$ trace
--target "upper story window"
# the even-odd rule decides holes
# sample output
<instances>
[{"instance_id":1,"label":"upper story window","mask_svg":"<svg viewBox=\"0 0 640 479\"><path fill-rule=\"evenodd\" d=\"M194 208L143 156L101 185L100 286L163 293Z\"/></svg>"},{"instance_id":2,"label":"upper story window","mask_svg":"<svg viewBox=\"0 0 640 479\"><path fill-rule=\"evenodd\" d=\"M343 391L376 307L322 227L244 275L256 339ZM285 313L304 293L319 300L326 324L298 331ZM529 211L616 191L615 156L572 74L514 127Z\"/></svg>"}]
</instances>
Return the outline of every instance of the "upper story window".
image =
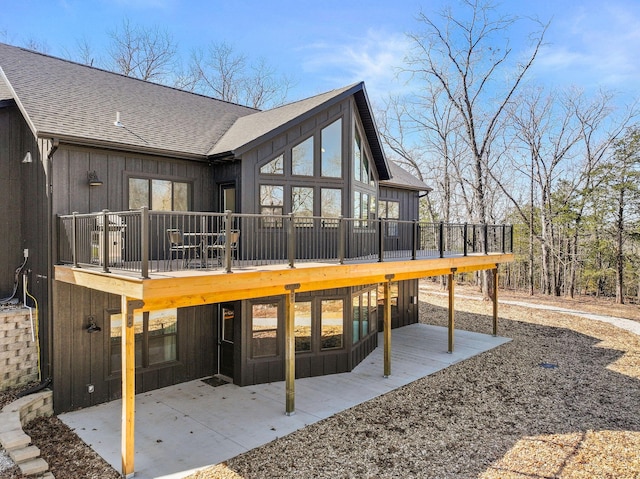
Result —
<instances>
[{"instance_id":1,"label":"upper story window","mask_svg":"<svg viewBox=\"0 0 640 479\"><path fill-rule=\"evenodd\" d=\"M260 173L263 174L280 175L284 174L284 156L285 155L281 154L275 158L264 165L260 169Z\"/></svg>"},{"instance_id":2,"label":"upper story window","mask_svg":"<svg viewBox=\"0 0 640 479\"><path fill-rule=\"evenodd\" d=\"M263 215L263 227L281 227L284 203L284 185L260 185L260 214Z\"/></svg>"},{"instance_id":3,"label":"upper story window","mask_svg":"<svg viewBox=\"0 0 640 479\"><path fill-rule=\"evenodd\" d=\"M169 180L142 178L129 178L129 209L138 209L142 207L147 207L152 210L163 211L187 211L191 210L191 183Z\"/></svg>"},{"instance_id":4,"label":"upper story window","mask_svg":"<svg viewBox=\"0 0 640 479\"><path fill-rule=\"evenodd\" d=\"M389 220L398 220L400 217L400 204L398 201L390 200L380 200L379 205L379 217ZM398 235L398 223L395 221L388 221L386 224L386 236L394 237Z\"/></svg>"},{"instance_id":5,"label":"upper story window","mask_svg":"<svg viewBox=\"0 0 640 479\"><path fill-rule=\"evenodd\" d=\"M367 152L358 128L356 127L354 138L354 150L353 163L354 181L376 187L375 174L372 170Z\"/></svg>"},{"instance_id":6,"label":"upper story window","mask_svg":"<svg viewBox=\"0 0 640 479\"><path fill-rule=\"evenodd\" d=\"M339 119L326 127L321 132L321 175L324 177L334 177L338 178L342 177L342 119Z\"/></svg>"},{"instance_id":7,"label":"upper story window","mask_svg":"<svg viewBox=\"0 0 640 479\"><path fill-rule=\"evenodd\" d=\"M300 176L314 176L314 148L313 135L292 148L292 174Z\"/></svg>"}]
</instances>

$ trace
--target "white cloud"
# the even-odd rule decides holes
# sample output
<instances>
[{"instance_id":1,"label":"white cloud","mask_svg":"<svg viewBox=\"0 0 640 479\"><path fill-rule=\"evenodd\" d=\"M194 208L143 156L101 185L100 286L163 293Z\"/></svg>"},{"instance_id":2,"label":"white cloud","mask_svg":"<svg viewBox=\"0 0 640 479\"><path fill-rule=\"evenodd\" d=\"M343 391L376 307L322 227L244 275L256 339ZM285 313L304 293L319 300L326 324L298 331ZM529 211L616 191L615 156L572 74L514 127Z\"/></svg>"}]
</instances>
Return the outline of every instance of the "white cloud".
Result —
<instances>
[{"instance_id":1,"label":"white cloud","mask_svg":"<svg viewBox=\"0 0 640 479\"><path fill-rule=\"evenodd\" d=\"M578 9L570 16L565 16L553 22L547 38L549 42L541 51L534 70L541 79L545 78L556 84L574 84L589 88L602 87L638 94L638 78L640 74L640 65L637 60L637 55L640 50L640 9L637 4L623 1L606 4L600 2Z\"/></svg>"},{"instance_id":2,"label":"white cloud","mask_svg":"<svg viewBox=\"0 0 640 479\"><path fill-rule=\"evenodd\" d=\"M302 48L302 66L306 76L318 76L322 78L323 82L330 83L337 87L364 80L369 96L378 98L391 91L401 90L402 85L396 78L398 71L409 48L409 42L405 35L396 33L391 34L380 31L369 30L363 37L349 37L341 43L334 43L322 42L308 45Z\"/></svg>"}]
</instances>

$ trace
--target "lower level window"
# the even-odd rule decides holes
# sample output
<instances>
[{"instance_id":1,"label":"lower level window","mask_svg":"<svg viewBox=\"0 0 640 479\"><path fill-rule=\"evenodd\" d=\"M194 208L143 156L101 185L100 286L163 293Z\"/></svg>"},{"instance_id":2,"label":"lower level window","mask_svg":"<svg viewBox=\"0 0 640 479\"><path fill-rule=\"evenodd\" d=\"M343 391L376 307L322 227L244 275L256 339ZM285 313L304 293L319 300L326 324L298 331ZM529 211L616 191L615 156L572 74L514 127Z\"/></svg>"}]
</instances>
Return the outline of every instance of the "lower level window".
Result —
<instances>
[{"instance_id":1,"label":"lower level window","mask_svg":"<svg viewBox=\"0 0 640 479\"><path fill-rule=\"evenodd\" d=\"M278 354L277 341L278 319L278 303L266 303L264 304L254 304L252 307L252 336L251 345L253 358L276 356Z\"/></svg>"},{"instance_id":2,"label":"lower level window","mask_svg":"<svg viewBox=\"0 0 640 479\"><path fill-rule=\"evenodd\" d=\"M135 360L136 368L145 368L177 360L177 309L163 310L134 314L135 354ZM121 353L122 313L111 313L110 318L110 373L120 373L122 357Z\"/></svg>"},{"instance_id":3,"label":"lower level window","mask_svg":"<svg viewBox=\"0 0 640 479\"><path fill-rule=\"evenodd\" d=\"M334 349L338 349L343 347L343 341L344 301L341 299L321 300L321 350Z\"/></svg>"}]
</instances>

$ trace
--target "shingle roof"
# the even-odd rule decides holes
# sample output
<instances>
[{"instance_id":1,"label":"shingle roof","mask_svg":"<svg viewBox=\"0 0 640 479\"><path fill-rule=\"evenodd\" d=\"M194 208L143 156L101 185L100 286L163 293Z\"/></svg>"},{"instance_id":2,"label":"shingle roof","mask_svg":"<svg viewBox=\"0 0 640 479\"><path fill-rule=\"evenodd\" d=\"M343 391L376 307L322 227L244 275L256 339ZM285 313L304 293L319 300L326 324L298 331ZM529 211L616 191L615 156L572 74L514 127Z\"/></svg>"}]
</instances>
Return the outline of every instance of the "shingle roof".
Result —
<instances>
[{"instance_id":1,"label":"shingle roof","mask_svg":"<svg viewBox=\"0 0 640 479\"><path fill-rule=\"evenodd\" d=\"M391 180L381 181L381 185L420 191L424 191L428 192L432 190L432 188L428 186L422 181L411 174L393 161L389 161L389 165L391 174Z\"/></svg>"},{"instance_id":2,"label":"shingle roof","mask_svg":"<svg viewBox=\"0 0 640 479\"><path fill-rule=\"evenodd\" d=\"M56 138L68 142L138 151L145 151L179 157L206 159L212 156L238 155L255 145L306 119L321 110L353 94L381 180L389 178L389 168L375 126L363 83L355 84L269 110L263 111L144 81L20 48L0 43L0 100L14 98L35 135L46 138ZM123 128L114 125L118 111Z\"/></svg>"},{"instance_id":3,"label":"shingle roof","mask_svg":"<svg viewBox=\"0 0 640 479\"><path fill-rule=\"evenodd\" d=\"M134 147L185 156L205 157L211 148L238 117L252 113L257 110L203 96L135 79L0 43L0 75L14 91L16 100L35 134L44 137L57 137L130 148ZM114 123L118 110L124 128L115 127Z\"/></svg>"}]
</instances>

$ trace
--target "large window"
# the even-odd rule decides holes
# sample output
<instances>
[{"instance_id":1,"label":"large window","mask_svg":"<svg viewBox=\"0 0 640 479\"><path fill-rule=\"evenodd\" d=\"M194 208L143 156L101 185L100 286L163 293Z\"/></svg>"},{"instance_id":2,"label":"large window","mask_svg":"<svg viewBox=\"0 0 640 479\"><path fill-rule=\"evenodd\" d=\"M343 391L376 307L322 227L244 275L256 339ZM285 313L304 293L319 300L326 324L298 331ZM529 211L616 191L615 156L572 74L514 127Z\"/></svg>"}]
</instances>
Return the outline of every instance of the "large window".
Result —
<instances>
[{"instance_id":1,"label":"large window","mask_svg":"<svg viewBox=\"0 0 640 479\"><path fill-rule=\"evenodd\" d=\"M295 302L295 318L294 325L295 347L295 352L308 352L312 350L312 301Z\"/></svg>"},{"instance_id":2,"label":"large window","mask_svg":"<svg viewBox=\"0 0 640 479\"><path fill-rule=\"evenodd\" d=\"M129 178L129 209L138 209L142 207L147 207L152 210L165 211L187 211L191 210L191 183L168 180L143 178Z\"/></svg>"},{"instance_id":3,"label":"large window","mask_svg":"<svg viewBox=\"0 0 640 479\"><path fill-rule=\"evenodd\" d=\"M292 175L309 176L314 176L314 150L313 135L292 148Z\"/></svg>"},{"instance_id":4,"label":"large window","mask_svg":"<svg viewBox=\"0 0 640 479\"><path fill-rule=\"evenodd\" d=\"M264 165L260 169L260 173L263 174L280 175L284 174L284 156L285 155L281 154L275 158Z\"/></svg>"},{"instance_id":5,"label":"large window","mask_svg":"<svg viewBox=\"0 0 640 479\"><path fill-rule=\"evenodd\" d=\"M321 175L324 177L342 177L342 120L340 119L321 130Z\"/></svg>"},{"instance_id":6,"label":"large window","mask_svg":"<svg viewBox=\"0 0 640 479\"><path fill-rule=\"evenodd\" d=\"M135 348L135 358L136 368L146 368L177 360L177 309L163 310L134 314ZM122 313L111 313L110 318L110 373L116 373L121 371L121 347Z\"/></svg>"},{"instance_id":7,"label":"large window","mask_svg":"<svg viewBox=\"0 0 640 479\"><path fill-rule=\"evenodd\" d=\"M354 344L365 337L370 333L375 331L375 325L372 320L372 316L375 312L377 307L377 288L361 292L352 297L352 310L353 318L352 323L353 325L352 340Z\"/></svg>"},{"instance_id":8,"label":"large window","mask_svg":"<svg viewBox=\"0 0 640 479\"><path fill-rule=\"evenodd\" d=\"M342 190L333 188L321 188L321 198L320 215L323 219L322 227L338 227L338 219L342 214ZM335 220L328 219L326 218L335 218Z\"/></svg>"},{"instance_id":9,"label":"large window","mask_svg":"<svg viewBox=\"0 0 640 479\"><path fill-rule=\"evenodd\" d=\"M277 336L278 326L278 303L261 303L252 305L252 327L251 354L253 358L272 357L278 354Z\"/></svg>"},{"instance_id":10,"label":"large window","mask_svg":"<svg viewBox=\"0 0 640 479\"><path fill-rule=\"evenodd\" d=\"M379 217L389 220L398 220L400 217L400 205L398 201L388 200L381 200L379 203ZM386 224L386 236L393 237L398 236L398 222L394 221L388 221Z\"/></svg>"},{"instance_id":11,"label":"large window","mask_svg":"<svg viewBox=\"0 0 640 479\"><path fill-rule=\"evenodd\" d=\"M321 350L335 349L343 348L343 339L344 303L342 299L321 300L321 316L320 320L321 324Z\"/></svg>"},{"instance_id":12,"label":"large window","mask_svg":"<svg viewBox=\"0 0 640 479\"><path fill-rule=\"evenodd\" d=\"M260 185L260 211L261 215L267 215L262 218L263 227L282 227L282 218L274 218L273 215L280 216L283 214L284 198L284 186L280 185Z\"/></svg>"},{"instance_id":13,"label":"large window","mask_svg":"<svg viewBox=\"0 0 640 479\"><path fill-rule=\"evenodd\" d=\"M293 186L291 189L291 197L292 205L291 209L296 218L295 222L296 226L301 227L305 226L308 227L313 227L313 220L308 218L313 217L314 203L313 194L315 190L311 187L303 187Z\"/></svg>"}]
</instances>

